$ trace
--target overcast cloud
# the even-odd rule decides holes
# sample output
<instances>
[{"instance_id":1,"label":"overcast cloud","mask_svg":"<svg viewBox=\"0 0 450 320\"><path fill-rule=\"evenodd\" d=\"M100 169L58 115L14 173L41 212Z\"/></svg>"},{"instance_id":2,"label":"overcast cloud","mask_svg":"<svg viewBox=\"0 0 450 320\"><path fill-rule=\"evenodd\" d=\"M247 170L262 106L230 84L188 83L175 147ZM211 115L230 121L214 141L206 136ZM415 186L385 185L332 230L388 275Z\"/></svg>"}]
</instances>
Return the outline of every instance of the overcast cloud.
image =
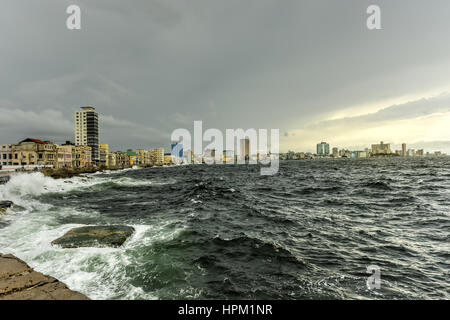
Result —
<instances>
[{"instance_id":1,"label":"overcast cloud","mask_svg":"<svg viewBox=\"0 0 450 320\"><path fill-rule=\"evenodd\" d=\"M204 120L204 128L280 128L281 149L313 150L316 143L325 140L342 147L358 146L383 140L395 143L424 143L429 148L447 146L450 108L450 34L450 1L324 0L84 0L62 1L2 0L0 10L0 143L16 142L29 136L61 142L73 139L73 114L80 106L93 105L100 114L101 143L108 143L111 149L169 147L171 131L182 126L191 130L194 120ZM366 7L377 3L382 9L382 30L370 31L366 28ZM66 9L69 4L78 4L82 11L82 30L66 30Z\"/></svg>"}]
</instances>

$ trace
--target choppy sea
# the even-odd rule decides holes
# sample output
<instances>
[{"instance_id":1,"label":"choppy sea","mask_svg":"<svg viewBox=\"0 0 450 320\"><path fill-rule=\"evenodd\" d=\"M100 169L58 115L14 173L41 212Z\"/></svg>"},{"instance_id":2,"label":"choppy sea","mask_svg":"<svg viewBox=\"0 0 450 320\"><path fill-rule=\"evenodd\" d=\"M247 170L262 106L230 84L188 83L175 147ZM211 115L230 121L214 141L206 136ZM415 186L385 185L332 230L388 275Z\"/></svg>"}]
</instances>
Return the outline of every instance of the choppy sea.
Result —
<instances>
[{"instance_id":1,"label":"choppy sea","mask_svg":"<svg viewBox=\"0 0 450 320\"><path fill-rule=\"evenodd\" d=\"M273 176L261 176L258 165L197 165L151 168L99 173L62 180L55 180L37 173L15 175L8 183L0 186L0 200L12 200L17 205L0 218L0 252L15 254L37 270L65 282L70 288L81 292L94 299L450 299L450 157L433 158L346 159L281 162L279 173ZM88 248L64 249L53 246L49 243L75 226L121 224L134 226L136 231L121 248ZM380 288L369 289L367 285L367 266L376 266L380 272Z\"/></svg>"}]
</instances>

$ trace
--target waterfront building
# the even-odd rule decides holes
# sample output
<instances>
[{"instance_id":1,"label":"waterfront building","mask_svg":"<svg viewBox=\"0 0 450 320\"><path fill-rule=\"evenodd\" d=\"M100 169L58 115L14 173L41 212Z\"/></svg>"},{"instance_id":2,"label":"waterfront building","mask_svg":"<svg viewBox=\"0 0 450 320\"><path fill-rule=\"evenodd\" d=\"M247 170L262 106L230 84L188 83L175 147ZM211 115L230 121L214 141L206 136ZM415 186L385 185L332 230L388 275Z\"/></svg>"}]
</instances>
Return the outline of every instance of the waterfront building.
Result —
<instances>
[{"instance_id":1,"label":"waterfront building","mask_svg":"<svg viewBox=\"0 0 450 320\"><path fill-rule=\"evenodd\" d=\"M350 158L351 156L351 152L349 150L345 149L341 149L339 152L339 156L345 158Z\"/></svg>"},{"instance_id":2,"label":"waterfront building","mask_svg":"<svg viewBox=\"0 0 450 320\"><path fill-rule=\"evenodd\" d=\"M78 146L87 146L91 147L91 158L93 164L98 165L100 160L99 147L99 136L98 117L98 113L96 112L94 107L81 107L82 111L75 111L75 144Z\"/></svg>"},{"instance_id":3,"label":"waterfront building","mask_svg":"<svg viewBox=\"0 0 450 320\"><path fill-rule=\"evenodd\" d=\"M71 167L74 168L76 167L77 159L77 148L73 142L67 141L66 142L61 145L61 146L66 148L68 153L69 149L71 153L71 158L72 164L71 162Z\"/></svg>"},{"instance_id":4,"label":"waterfront building","mask_svg":"<svg viewBox=\"0 0 450 320\"><path fill-rule=\"evenodd\" d=\"M180 163L183 161L183 145L179 143L173 143L175 144L171 144L171 148L172 162L175 163L179 164Z\"/></svg>"},{"instance_id":5,"label":"waterfront building","mask_svg":"<svg viewBox=\"0 0 450 320\"><path fill-rule=\"evenodd\" d=\"M108 161L107 154L106 150L99 148L99 166L106 167L107 167Z\"/></svg>"},{"instance_id":6,"label":"waterfront building","mask_svg":"<svg viewBox=\"0 0 450 320\"><path fill-rule=\"evenodd\" d=\"M150 151L150 158L151 164L156 165L163 165L164 163L164 148L152 148Z\"/></svg>"},{"instance_id":7,"label":"waterfront building","mask_svg":"<svg viewBox=\"0 0 450 320\"><path fill-rule=\"evenodd\" d=\"M0 146L0 165L4 166L11 165L12 165L12 144L3 144L1 145Z\"/></svg>"},{"instance_id":8,"label":"waterfront building","mask_svg":"<svg viewBox=\"0 0 450 320\"><path fill-rule=\"evenodd\" d=\"M295 153L294 151L290 150L289 149L286 155L286 159L289 160L293 160Z\"/></svg>"},{"instance_id":9,"label":"waterfront building","mask_svg":"<svg viewBox=\"0 0 450 320\"><path fill-rule=\"evenodd\" d=\"M372 144L371 149L372 147L372 154L375 155L388 155L392 153L390 147L390 143L386 144L381 141L380 144Z\"/></svg>"},{"instance_id":10,"label":"waterfront building","mask_svg":"<svg viewBox=\"0 0 450 320\"><path fill-rule=\"evenodd\" d=\"M320 142L322 143L317 144L317 155L320 156L328 156L330 153L330 146L329 144L325 142Z\"/></svg>"},{"instance_id":11,"label":"waterfront building","mask_svg":"<svg viewBox=\"0 0 450 320\"><path fill-rule=\"evenodd\" d=\"M185 150L183 153L184 162L188 164L193 164L194 162L194 154L193 150Z\"/></svg>"},{"instance_id":12,"label":"waterfront building","mask_svg":"<svg viewBox=\"0 0 450 320\"><path fill-rule=\"evenodd\" d=\"M202 162L209 163L211 163L215 162L216 150L214 149L205 149L203 153L203 158Z\"/></svg>"},{"instance_id":13,"label":"waterfront building","mask_svg":"<svg viewBox=\"0 0 450 320\"><path fill-rule=\"evenodd\" d=\"M223 162L226 163L230 163L234 162L234 151L232 150L224 150L222 156L223 154Z\"/></svg>"},{"instance_id":14,"label":"waterfront building","mask_svg":"<svg viewBox=\"0 0 450 320\"><path fill-rule=\"evenodd\" d=\"M15 145L12 145L11 149L12 157L12 165L37 165L50 166L57 167L57 146L51 142L32 138L28 138L24 140Z\"/></svg>"},{"instance_id":15,"label":"waterfront building","mask_svg":"<svg viewBox=\"0 0 450 320\"><path fill-rule=\"evenodd\" d=\"M401 156L404 157L407 155L406 143L402 143L402 145Z\"/></svg>"},{"instance_id":16,"label":"waterfront building","mask_svg":"<svg viewBox=\"0 0 450 320\"><path fill-rule=\"evenodd\" d=\"M170 153L165 153L164 156L164 165L169 165L173 163L172 160L172 154Z\"/></svg>"},{"instance_id":17,"label":"waterfront building","mask_svg":"<svg viewBox=\"0 0 450 320\"><path fill-rule=\"evenodd\" d=\"M333 147L332 152L332 156L336 158L339 157L339 152L337 147Z\"/></svg>"},{"instance_id":18,"label":"waterfront building","mask_svg":"<svg viewBox=\"0 0 450 320\"><path fill-rule=\"evenodd\" d=\"M250 158L250 138L240 139L240 153L239 155L240 159L249 160Z\"/></svg>"},{"instance_id":19,"label":"waterfront building","mask_svg":"<svg viewBox=\"0 0 450 320\"><path fill-rule=\"evenodd\" d=\"M115 167L117 165L116 154L115 152L108 152L107 156L108 158L108 167Z\"/></svg>"},{"instance_id":20,"label":"waterfront building","mask_svg":"<svg viewBox=\"0 0 450 320\"><path fill-rule=\"evenodd\" d=\"M150 163L150 153L148 150L142 149L138 149L136 150L137 158L137 164L140 165L149 165Z\"/></svg>"},{"instance_id":21,"label":"waterfront building","mask_svg":"<svg viewBox=\"0 0 450 320\"><path fill-rule=\"evenodd\" d=\"M89 146L75 146L75 166L73 167L80 168L90 167L93 165L92 160L92 148Z\"/></svg>"},{"instance_id":22,"label":"waterfront building","mask_svg":"<svg viewBox=\"0 0 450 320\"><path fill-rule=\"evenodd\" d=\"M137 164L137 153L134 151L130 149L129 148L126 152L127 155L129 159L129 165L133 166L133 165Z\"/></svg>"},{"instance_id":23,"label":"waterfront building","mask_svg":"<svg viewBox=\"0 0 450 320\"><path fill-rule=\"evenodd\" d=\"M367 156L365 151L351 151L350 150L348 158L349 157L350 158L366 158Z\"/></svg>"},{"instance_id":24,"label":"waterfront building","mask_svg":"<svg viewBox=\"0 0 450 320\"><path fill-rule=\"evenodd\" d=\"M108 167L110 166L109 161L109 145L107 144L99 144L99 149L100 165L104 165L104 166ZM101 150L105 151L103 155Z\"/></svg>"},{"instance_id":25,"label":"waterfront building","mask_svg":"<svg viewBox=\"0 0 450 320\"><path fill-rule=\"evenodd\" d=\"M128 154L124 152L118 151L116 152L115 153L116 161L116 165L118 166L125 167L130 165L130 160Z\"/></svg>"},{"instance_id":26,"label":"waterfront building","mask_svg":"<svg viewBox=\"0 0 450 320\"><path fill-rule=\"evenodd\" d=\"M73 152L74 146L70 145L60 145L62 146L57 146L57 163L56 167L59 168L72 168L73 164Z\"/></svg>"},{"instance_id":27,"label":"waterfront building","mask_svg":"<svg viewBox=\"0 0 450 320\"><path fill-rule=\"evenodd\" d=\"M356 151L357 158L366 158L367 156L366 152L364 151Z\"/></svg>"}]
</instances>

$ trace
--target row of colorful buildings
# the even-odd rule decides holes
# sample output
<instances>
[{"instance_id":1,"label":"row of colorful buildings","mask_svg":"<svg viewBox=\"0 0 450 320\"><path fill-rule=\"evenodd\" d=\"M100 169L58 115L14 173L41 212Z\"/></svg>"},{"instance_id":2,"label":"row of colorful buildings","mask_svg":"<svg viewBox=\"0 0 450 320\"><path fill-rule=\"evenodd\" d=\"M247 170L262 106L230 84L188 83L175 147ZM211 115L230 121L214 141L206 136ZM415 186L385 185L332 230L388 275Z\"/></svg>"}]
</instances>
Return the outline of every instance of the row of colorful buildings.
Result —
<instances>
[{"instance_id":1,"label":"row of colorful buildings","mask_svg":"<svg viewBox=\"0 0 450 320\"><path fill-rule=\"evenodd\" d=\"M163 165L172 163L172 159L171 155L164 154L164 149L160 148L156 148L148 150L142 149L110 152L107 144L100 144L98 150L98 161L94 161L92 147L83 145L77 145L68 141L63 144L56 144L52 142L33 138L27 138L15 144L0 144L0 166L5 167L9 166L14 167L42 167L65 168L83 168L96 166L103 167L126 167L136 165L140 166Z\"/></svg>"}]
</instances>

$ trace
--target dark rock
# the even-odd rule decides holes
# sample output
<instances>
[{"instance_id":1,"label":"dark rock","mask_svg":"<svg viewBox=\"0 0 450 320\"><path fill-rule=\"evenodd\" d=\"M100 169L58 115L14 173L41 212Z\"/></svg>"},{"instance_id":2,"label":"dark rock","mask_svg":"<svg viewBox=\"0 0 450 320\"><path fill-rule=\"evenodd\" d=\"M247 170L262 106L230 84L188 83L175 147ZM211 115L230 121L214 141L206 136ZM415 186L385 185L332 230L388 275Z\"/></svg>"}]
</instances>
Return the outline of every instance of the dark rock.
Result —
<instances>
[{"instance_id":1,"label":"dark rock","mask_svg":"<svg viewBox=\"0 0 450 320\"><path fill-rule=\"evenodd\" d=\"M5 213L8 208L11 208L14 203L11 201L0 201L0 214Z\"/></svg>"},{"instance_id":2,"label":"dark rock","mask_svg":"<svg viewBox=\"0 0 450 320\"><path fill-rule=\"evenodd\" d=\"M0 176L0 184L5 184L10 180L10 176Z\"/></svg>"},{"instance_id":3,"label":"dark rock","mask_svg":"<svg viewBox=\"0 0 450 320\"><path fill-rule=\"evenodd\" d=\"M54 278L35 271L24 262L12 255L6 255L0 254L0 300L88 300L89 298L78 292L70 290L65 284Z\"/></svg>"},{"instance_id":4,"label":"dark rock","mask_svg":"<svg viewBox=\"0 0 450 320\"><path fill-rule=\"evenodd\" d=\"M0 208L10 208L14 203L11 201L0 201Z\"/></svg>"},{"instance_id":5,"label":"dark rock","mask_svg":"<svg viewBox=\"0 0 450 320\"><path fill-rule=\"evenodd\" d=\"M53 241L52 240L52 245L58 245L64 248L93 247L119 247L132 235L135 230L133 227L120 225L111 225L109 226L89 226L71 229L61 237Z\"/></svg>"}]
</instances>

